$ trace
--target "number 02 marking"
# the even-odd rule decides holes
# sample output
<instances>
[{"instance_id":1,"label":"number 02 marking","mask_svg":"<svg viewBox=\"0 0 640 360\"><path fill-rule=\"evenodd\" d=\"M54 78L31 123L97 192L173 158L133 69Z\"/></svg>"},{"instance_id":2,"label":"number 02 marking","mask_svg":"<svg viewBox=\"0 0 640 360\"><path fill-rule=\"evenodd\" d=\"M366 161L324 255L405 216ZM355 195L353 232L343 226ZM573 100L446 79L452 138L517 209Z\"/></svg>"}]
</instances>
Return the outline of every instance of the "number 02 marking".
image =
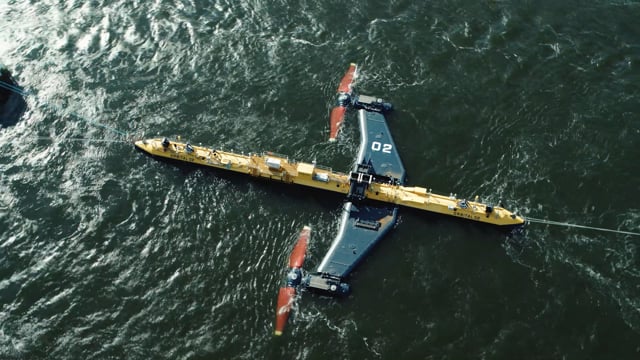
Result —
<instances>
[{"instance_id":1,"label":"number 02 marking","mask_svg":"<svg viewBox=\"0 0 640 360\"><path fill-rule=\"evenodd\" d=\"M385 153L391 153L392 145L390 144L384 143L386 144L379 143L381 142L373 141L371 147L372 151L381 151Z\"/></svg>"}]
</instances>

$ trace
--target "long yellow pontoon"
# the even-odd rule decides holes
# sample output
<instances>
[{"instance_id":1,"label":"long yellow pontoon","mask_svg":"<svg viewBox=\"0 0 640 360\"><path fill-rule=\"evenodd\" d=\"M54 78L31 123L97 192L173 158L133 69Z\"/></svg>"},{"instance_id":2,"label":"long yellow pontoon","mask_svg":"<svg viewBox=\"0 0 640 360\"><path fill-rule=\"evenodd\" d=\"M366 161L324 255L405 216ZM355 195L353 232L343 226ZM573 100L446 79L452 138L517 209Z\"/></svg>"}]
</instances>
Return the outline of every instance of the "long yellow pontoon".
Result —
<instances>
[{"instance_id":1,"label":"long yellow pontoon","mask_svg":"<svg viewBox=\"0 0 640 360\"><path fill-rule=\"evenodd\" d=\"M135 146L153 156L164 158L245 174L264 179L293 184L340 193L348 194L351 186L350 175L333 171L329 168L311 163L298 162L285 156L268 152L257 154L252 153L245 155L172 141L165 138L154 138L135 142ZM524 225L525 219L499 206L490 206L479 202L459 199L454 196L447 196L435 194L423 187L410 187L388 183L371 182L364 193L366 199L374 200L467 219L479 222L501 226L513 226Z\"/></svg>"}]
</instances>

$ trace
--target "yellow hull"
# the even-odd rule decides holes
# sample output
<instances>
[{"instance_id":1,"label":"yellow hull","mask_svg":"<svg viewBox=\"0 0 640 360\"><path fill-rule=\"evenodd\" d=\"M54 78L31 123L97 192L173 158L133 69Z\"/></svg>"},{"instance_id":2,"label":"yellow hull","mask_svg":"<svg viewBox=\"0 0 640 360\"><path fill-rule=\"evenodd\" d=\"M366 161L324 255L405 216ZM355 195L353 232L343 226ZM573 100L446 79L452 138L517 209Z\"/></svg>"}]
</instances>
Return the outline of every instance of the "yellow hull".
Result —
<instances>
[{"instance_id":1,"label":"yellow hull","mask_svg":"<svg viewBox=\"0 0 640 360\"><path fill-rule=\"evenodd\" d=\"M135 141L136 147L154 156L246 174L256 177L341 193L348 194L350 189L350 179L348 174L333 171L326 167L290 160L288 157L271 153L253 154L244 155L171 141L165 147L162 138ZM491 207L483 203L435 194L422 187L410 187L372 182L365 192L365 198L432 212L500 226L516 226L524 224L524 219L499 206Z\"/></svg>"}]
</instances>

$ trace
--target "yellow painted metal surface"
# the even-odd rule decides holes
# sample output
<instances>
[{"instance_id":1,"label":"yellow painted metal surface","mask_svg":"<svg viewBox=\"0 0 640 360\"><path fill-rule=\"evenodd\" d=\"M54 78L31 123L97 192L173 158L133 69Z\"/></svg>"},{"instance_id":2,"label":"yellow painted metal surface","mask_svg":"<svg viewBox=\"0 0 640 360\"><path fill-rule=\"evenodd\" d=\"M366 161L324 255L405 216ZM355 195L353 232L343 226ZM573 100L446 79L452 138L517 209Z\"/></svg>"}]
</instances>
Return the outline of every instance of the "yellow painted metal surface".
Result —
<instances>
[{"instance_id":1,"label":"yellow painted metal surface","mask_svg":"<svg viewBox=\"0 0 640 360\"><path fill-rule=\"evenodd\" d=\"M280 182L289 183L345 194L349 193L350 186L349 175L333 171L329 168L291 160L285 156L267 152L259 154L252 153L245 155L172 141L163 145L163 138L135 141L135 146L151 155L245 174ZM499 206L493 207L489 213L487 204L432 193L425 188L419 187L410 187L372 182L365 193L367 199L375 200L490 224L502 226L522 225L525 219Z\"/></svg>"}]
</instances>

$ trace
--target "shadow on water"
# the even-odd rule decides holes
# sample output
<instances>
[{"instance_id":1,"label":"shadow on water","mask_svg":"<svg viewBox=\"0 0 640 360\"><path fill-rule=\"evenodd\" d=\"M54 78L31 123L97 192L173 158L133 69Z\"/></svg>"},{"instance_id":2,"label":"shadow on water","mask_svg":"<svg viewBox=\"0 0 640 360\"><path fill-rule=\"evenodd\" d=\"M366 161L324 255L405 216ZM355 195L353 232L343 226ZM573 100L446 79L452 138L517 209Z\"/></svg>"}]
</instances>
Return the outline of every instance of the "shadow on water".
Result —
<instances>
[{"instance_id":1,"label":"shadow on water","mask_svg":"<svg viewBox=\"0 0 640 360\"><path fill-rule=\"evenodd\" d=\"M23 95L24 94L23 90L12 77L8 69L5 68L0 65L0 127L15 126L26 110L27 105Z\"/></svg>"}]
</instances>

